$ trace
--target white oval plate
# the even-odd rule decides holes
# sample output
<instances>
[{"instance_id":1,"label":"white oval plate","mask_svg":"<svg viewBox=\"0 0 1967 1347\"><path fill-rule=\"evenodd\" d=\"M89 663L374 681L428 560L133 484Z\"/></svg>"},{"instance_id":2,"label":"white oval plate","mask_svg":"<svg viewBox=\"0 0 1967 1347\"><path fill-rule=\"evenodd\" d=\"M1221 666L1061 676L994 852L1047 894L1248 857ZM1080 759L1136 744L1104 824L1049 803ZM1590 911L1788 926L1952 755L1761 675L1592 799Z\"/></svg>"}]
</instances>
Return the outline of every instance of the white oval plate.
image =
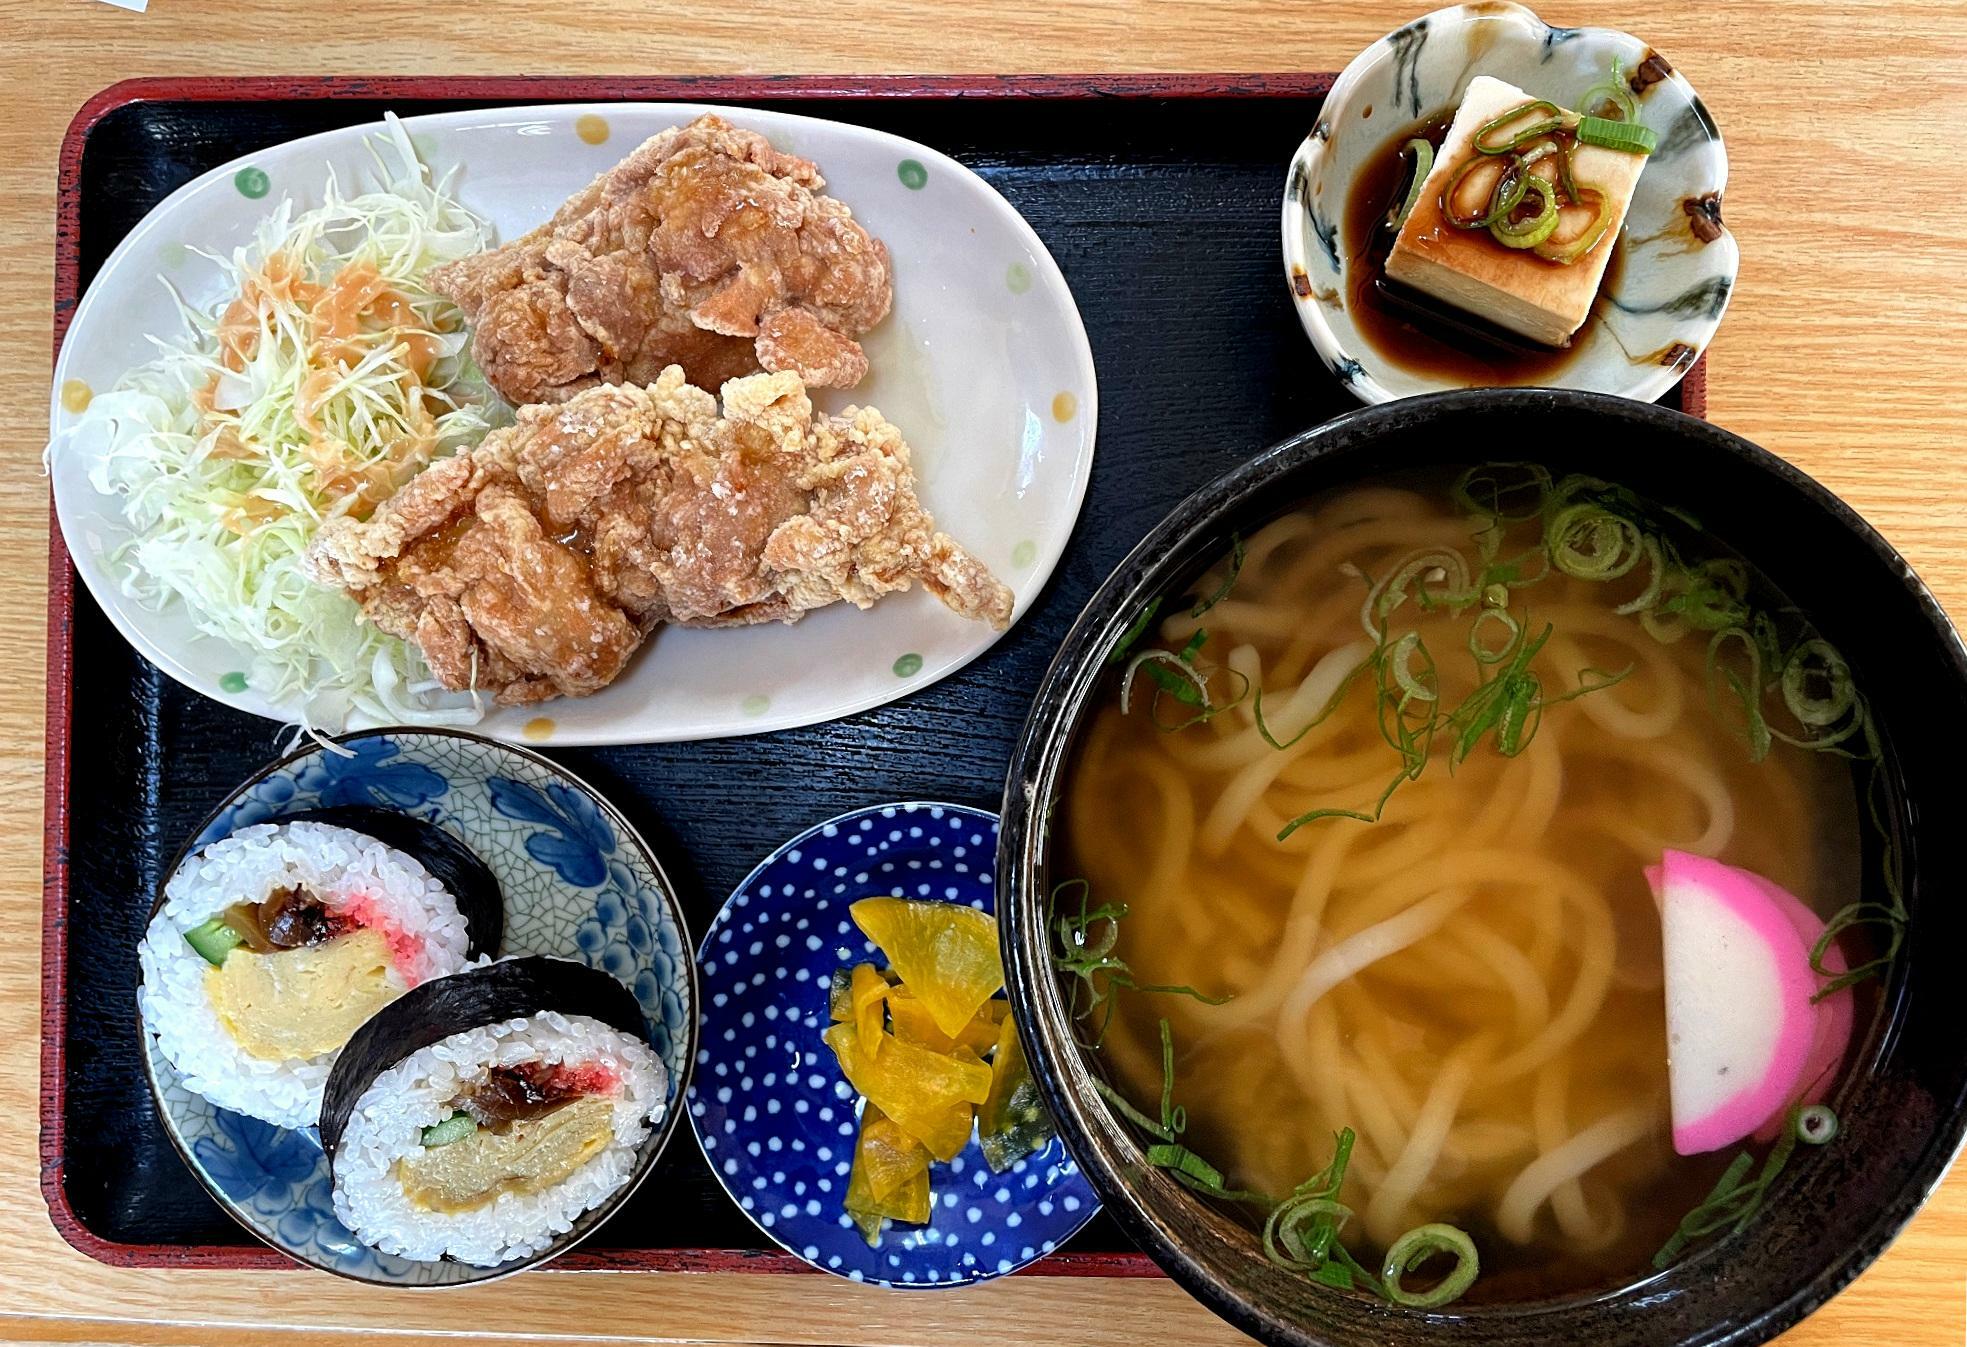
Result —
<instances>
[{"instance_id":1,"label":"white oval plate","mask_svg":"<svg viewBox=\"0 0 1967 1347\"><path fill-rule=\"evenodd\" d=\"M892 250L895 309L865 341L873 370L858 388L816 395L827 410L873 404L904 430L913 451L920 496L942 526L1016 591L1019 617L1042 590L1071 532L1090 476L1097 414L1095 371L1085 329L1061 271L1033 230L996 190L954 159L893 134L783 113L682 104L623 103L486 109L405 119L415 145L438 176L457 166L456 195L509 241L544 221L562 201L651 135L713 109L820 165L831 193ZM78 307L57 361L51 407L52 481L61 526L80 576L120 632L151 661L194 690L246 712L294 722L296 709L219 686L243 661L231 645L198 634L182 609L152 611L124 597L110 554L129 536L116 498L93 491L86 462L60 448L60 434L76 417L63 409L60 390L72 379L102 392L151 354L145 333L176 334L179 320L161 276L201 308L221 297L218 272L186 247L228 254L285 193L302 208L318 204L331 168L345 185L371 180L370 123L293 141L220 166L182 187L152 211L111 254ZM661 742L753 733L821 722L883 704L956 671L987 649L1000 634L956 617L920 588L886 598L866 613L838 603L797 623L710 631L661 628L615 684L591 698L492 710L474 729L497 737L569 744ZM272 190L248 200L234 181L248 167L266 174Z\"/></svg>"}]
</instances>

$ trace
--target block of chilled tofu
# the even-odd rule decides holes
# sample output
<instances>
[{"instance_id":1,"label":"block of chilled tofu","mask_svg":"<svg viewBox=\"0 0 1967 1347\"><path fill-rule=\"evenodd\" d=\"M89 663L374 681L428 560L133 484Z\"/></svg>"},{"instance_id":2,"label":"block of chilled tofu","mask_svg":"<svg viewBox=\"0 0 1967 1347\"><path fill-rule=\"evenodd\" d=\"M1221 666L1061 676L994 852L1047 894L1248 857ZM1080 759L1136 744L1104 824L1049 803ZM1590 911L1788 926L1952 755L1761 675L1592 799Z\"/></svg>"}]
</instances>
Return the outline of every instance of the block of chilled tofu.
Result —
<instances>
[{"instance_id":1,"label":"block of chilled tofu","mask_svg":"<svg viewBox=\"0 0 1967 1347\"><path fill-rule=\"evenodd\" d=\"M1574 150L1573 167L1576 183L1602 191L1611 219L1598 244L1570 265L1549 261L1530 250L1510 248L1494 240L1487 230L1458 229L1443 218L1442 195L1455 174L1474 153L1473 138L1486 123L1535 97L1502 80L1478 75L1469 85L1416 204L1400 230L1384 268L1388 277L1456 308L1464 310L1536 342L1553 347L1565 346L1587 318L1614 248L1647 156L1580 143Z\"/></svg>"}]
</instances>

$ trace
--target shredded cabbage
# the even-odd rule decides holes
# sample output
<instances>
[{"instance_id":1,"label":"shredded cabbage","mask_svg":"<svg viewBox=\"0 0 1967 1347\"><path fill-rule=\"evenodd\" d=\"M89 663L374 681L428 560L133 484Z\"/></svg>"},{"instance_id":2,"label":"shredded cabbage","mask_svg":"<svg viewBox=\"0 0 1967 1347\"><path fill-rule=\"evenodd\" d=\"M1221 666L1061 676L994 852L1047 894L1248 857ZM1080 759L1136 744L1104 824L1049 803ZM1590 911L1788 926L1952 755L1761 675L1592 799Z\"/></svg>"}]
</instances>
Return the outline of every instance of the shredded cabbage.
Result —
<instances>
[{"instance_id":1,"label":"shredded cabbage","mask_svg":"<svg viewBox=\"0 0 1967 1347\"><path fill-rule=\"evenodd\" d=\"M369 626L347 594L310 582L298 563L321 521L343 514L366 515L427 463L476 442L504 413L469 356L461 311L422 284L429 269L486 248L487 226L451 196L449 179L434 182L397 119L370 146L379 173L373 189L345 198L331 173L322 206L299 213L285 200L231 258L200 253L223 271L227 295L208 311L196 310L172 289L188 329L178 340L150 337L159 354L95 398L54 451L84 454L96 490L118 494L134 537L116 552L123 593L156 610L180 603L201 631L239 648L246 683L314 730L392 723L471 723L481 716L477 696L442 691L412 647Z\"/></svg>"}]
</instances>

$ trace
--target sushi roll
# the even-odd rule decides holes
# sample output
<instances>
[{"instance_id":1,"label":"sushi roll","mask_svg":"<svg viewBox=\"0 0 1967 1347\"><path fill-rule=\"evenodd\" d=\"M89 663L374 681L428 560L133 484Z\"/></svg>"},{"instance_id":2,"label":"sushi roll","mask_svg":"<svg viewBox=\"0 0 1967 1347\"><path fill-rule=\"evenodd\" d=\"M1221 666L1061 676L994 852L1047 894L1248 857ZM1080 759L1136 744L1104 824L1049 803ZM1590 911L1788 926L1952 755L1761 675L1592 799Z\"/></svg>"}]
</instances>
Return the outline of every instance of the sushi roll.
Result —
<instances>
[{"instance_id":1,"label":"sushi roll","mask_svg":"<svg viewBox=\"0 0 1967 1347\"><path fill-rule=\"evenodd\" d=\"M186 1086L217 1106L292 1129L316 1123L330 1066L351 1035L379 1010L410 990L499 948L504 910L496 883L480 863L467 893L453 893L410 851L351 828L313 821L285 821L248 827L187 857L171 875L139 949L139 1002L145 1028ZM440 836L452 848L463 849L434 825L391 815L398 841L417 841L417 829Z\"/></svg>"},{"instance_id":2,"label":"sushi roll","mask_svg":"<svg viewBox=\"0 0 1967 1347\"><path fill-rule=\"evenodd\" d=\"M356 1033L331 1073L322 1114L320 1139L331 1163L334 1213L360 1240L385 1252L419 1260L447 1258L487 1268L556 1251L599 1222L583 1214L618 1203L653 1163L655 1148L644 1145L668 1112L668 1073L648 1042L640 1005L626 987L606 973L568 960L535 956L505 960L430 982L395 1002Z\"/></svg>"},{"instance_id":3,"label":"sushi roll","mask_svg":"<svg viewBox=\"0 0 1967 1347\"><path fill-rule=\"evenodd\" d=\"M503 904L498 882L479 855L442 828L425 820L371 805L342 805L314 808L286 814L281 821L322 823L363 834L414 858L457 899L470 924L472 958L497 953L503 918Z\"/></svg>"}]
</instances>

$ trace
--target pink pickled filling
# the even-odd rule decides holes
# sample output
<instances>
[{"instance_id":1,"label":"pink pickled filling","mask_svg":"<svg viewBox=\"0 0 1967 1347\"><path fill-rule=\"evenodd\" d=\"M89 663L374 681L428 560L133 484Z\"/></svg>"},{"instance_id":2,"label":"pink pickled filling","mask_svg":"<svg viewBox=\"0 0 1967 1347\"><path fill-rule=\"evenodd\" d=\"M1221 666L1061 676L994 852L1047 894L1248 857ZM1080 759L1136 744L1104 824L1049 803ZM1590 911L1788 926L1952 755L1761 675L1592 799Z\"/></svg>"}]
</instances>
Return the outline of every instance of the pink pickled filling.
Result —
<instances>
[{"instance_id":1,"label":"pink pickled filling","mask_svg":"<svg viewBox=\"0 0 1967 1347\"><path fill-rule=\"evenodd\" d=\"M562 1064L556 1071L553 1078L554 1088L570 1095L606 1095L618 1092L620 1085L620 1076L613 1068L598 1062L580 1064Z\"/></svg>"},{"instance_id":2,"label":"pink pickled filling","mask_svg":"<svg viewBox=\"0 0 1967 1347\"><path fill-rule=\"evenodd\" d=\"M421 937L403 930L390 920L381 904L368 894L358 894L339 906L337 912L362 928L373 929L383 936L390 953L392 963L409 987L414 988L423 980L424 946Z\"/></svg>"}]
</instances>

